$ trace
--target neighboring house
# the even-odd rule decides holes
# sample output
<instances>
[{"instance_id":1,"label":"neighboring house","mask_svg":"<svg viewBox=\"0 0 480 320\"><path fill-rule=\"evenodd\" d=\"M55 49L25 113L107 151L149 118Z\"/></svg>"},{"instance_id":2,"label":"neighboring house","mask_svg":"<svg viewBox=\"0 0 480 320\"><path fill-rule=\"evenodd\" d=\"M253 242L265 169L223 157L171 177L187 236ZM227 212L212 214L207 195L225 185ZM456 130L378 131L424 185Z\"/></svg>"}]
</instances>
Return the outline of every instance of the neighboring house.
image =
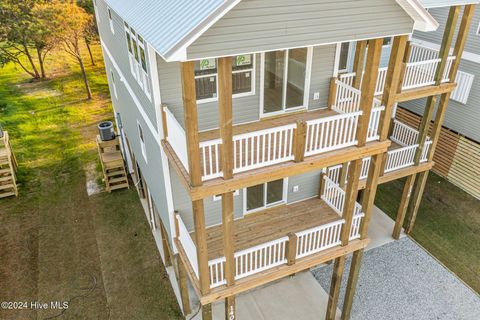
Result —
<instances>
[{"instance_id":1,"label":"neighboring house","mask_svg":"<svg viewBox=\"0 0 480 320\"><path fill-rule=\"evenodd\" d=\"M436 164L434 170L476 197L480 199L480 130L479 126L480 120L480 8L477 8L473 17L468 37L456 80L458 87L453 93L448 107L445 114L444 131L445 138L439 146L435 160ZM448 14L448 8L429 8L429 12L440 24L440 28L435 32L426 33L417 31L413 35L412 42L436 50L440 47L442 37ZM401 106L421 116L425 106L425 98L400 104Z\"/></svg>"},{"instance_id":2,"label":"neighboring house","mask_svg":"<svg viewBox=\"0 0 480 320\"><path fill-rule=\"evenodd\" d=\"M115 115L125 158L141 197L147 200L147 215L154 234L162 238L161 254L166 266L174 264L177 277L170 280L180 287L182 309L186 315L190 313L187 281L193 287L202 306L203 319L211 319L211 303L225 299L227 318L235 319L235 295L331 260L336 262L327 314L328 319L334 319L346 254L353 253L356 258L351 268L358 271L363 251L368 242L367 232L377 184L408 176L406 190L412 190L416 175L424 176L433 166L432 158L438 135L427 136L424 125L417 130L395 120L390 134L391 118L397 102L435 95L446 95L456 87L448 78L458 69L458 61L442 49L434 60L426 48L417 46L415 60L403 60L412 30L435 31L439 25L418 0L296 1L262 0L197 0L185 1L149 0L95 0L95 7ZM343 318L348 318L358 273L352 272L343 309ZM411 193L405 191L393 236L399 237ZM466 5L465 17L469 16L472 1L448 1L452 5ZM409 232L417 213L413 210L409 220ZM356 199L360 189L364 190L361 204ZM460 34L469 24L462 23ZM414 197L415 205L422 196Z\"/></svg>"}]
</instances>

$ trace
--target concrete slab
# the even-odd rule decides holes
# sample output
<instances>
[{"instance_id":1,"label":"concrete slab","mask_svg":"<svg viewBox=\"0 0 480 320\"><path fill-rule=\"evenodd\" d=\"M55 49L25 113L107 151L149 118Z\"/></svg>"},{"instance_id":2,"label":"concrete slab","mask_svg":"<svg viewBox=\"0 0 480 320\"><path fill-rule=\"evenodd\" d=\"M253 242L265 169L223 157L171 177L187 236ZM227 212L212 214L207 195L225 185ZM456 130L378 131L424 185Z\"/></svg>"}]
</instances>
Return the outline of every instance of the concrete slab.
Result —
<instances>
[{"instance_id":1,"label":"concrete slab","mask_svg":"<svg viewBox=\"0 0 480 320\"><path fill-rule=\"evenodd\" d=\"M248 292L237 296L236 303L238 320L313 320L323 319L325 314L328 300L328 295L316 281L311 272L307 271L298 274L293 277L286 278L274 283ZM213 305L213 319L224 319L224 302L218 302ZM197 314L193 319L197 320L201 320L201 314ZM337 311L338 319L341 311Z\"/></svg>"},{"instance_id":2,"label":"concrete slab","mask_svg":"<svg viewBox=\"0 0 480 320\"><path fill-rule=\"evenodd\" d=\"M396 241L391 236L395 223L390 217L377 207L375 206L372 211L372 216L369 227L369 237L371 241L367 249L367 250L381 246L391 242ZM406 236L403 230L400 237L402 238Z\"/></svg>"}]
</instances>

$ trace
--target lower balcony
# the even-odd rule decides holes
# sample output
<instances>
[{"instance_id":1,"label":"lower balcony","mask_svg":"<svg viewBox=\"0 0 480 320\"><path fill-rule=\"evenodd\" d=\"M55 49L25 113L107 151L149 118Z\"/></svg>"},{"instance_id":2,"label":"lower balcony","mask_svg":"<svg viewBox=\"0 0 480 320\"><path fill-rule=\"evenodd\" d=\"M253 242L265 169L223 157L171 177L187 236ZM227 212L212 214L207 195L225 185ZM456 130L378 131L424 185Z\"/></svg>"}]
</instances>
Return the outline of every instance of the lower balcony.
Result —
<instances>
[{"instance_id":1,"label":"lower balcony","mask_svg":"<svg viewBox=\"0 0 480 320\"><path fill-rule=\"evenodd\" d=\"M280 205L250 214L234 221L235 279L239 280L282 265L293 264L302 259L315 254L341 245L340 237L345 221L342 216L345 192L325 175L322 196L286 205ZM225 259L223 252L223 236L222 225L206 228L210 287L215 288L227 284L224 277ZM177 215L178 240L188 261L198 281L198 266L195 240L195 234L188 232L180 216ZM360 204L356 203L350 236L351 241L360 237L360 226L363 215Z\"/></svg>"}]
</instances>

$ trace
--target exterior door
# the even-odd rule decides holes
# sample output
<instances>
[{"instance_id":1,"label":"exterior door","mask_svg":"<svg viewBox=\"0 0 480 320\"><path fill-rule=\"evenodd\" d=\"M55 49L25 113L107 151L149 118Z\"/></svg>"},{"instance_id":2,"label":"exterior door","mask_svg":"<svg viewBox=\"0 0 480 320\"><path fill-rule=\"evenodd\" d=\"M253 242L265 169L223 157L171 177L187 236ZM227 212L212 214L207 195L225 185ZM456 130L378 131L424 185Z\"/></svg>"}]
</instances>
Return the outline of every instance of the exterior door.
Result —
<instances>
[{"instance_id":1,"label":"exterior door","mask_svg":"<svg viewBox=\"0 0 480 320\"><path fill-rule=\"evenodd\" d=\"M306 90L308 61L309 59L309 48L299 48L280 51L268 52L262 56L263 79L261 101L261 114L266 115L273 115L305 107Z\"/></svg>"}]
</instances>

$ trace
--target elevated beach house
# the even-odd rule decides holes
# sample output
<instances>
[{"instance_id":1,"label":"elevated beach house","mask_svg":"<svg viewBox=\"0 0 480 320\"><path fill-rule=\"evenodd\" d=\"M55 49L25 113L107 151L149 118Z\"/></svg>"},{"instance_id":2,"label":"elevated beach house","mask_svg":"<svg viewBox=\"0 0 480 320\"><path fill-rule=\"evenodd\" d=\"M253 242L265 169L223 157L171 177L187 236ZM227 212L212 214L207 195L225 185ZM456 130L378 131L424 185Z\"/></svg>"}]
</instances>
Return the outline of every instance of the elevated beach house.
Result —
<instances>
[{"instance_id":1,"label":"elevated beach house","mask_svg":"<svg viewBox=\"0 0 480 320\"><path fill-rule=\"evenodd\" d=\"M236 319L235 297L239 294L329 261L335 261L326 319L335 319L346 255L353 253L353 260L341 317L348 320L364 249L369 242L368 227L378 184L407 177L393 236L398 238L403 225L409 233L414 223L451 93L456 87L456 77L477 0L295 0L95 0L95 7L117 126L125 159L141 196L147 203L147 216L166 266L173 266L178 275L170 280L180 288L180 303L186 316L190 311L189 286L201 303L203 320L211 319L211 303L224 299L226 319ZM413 31L434 32L440 25L426 9L433 5L449 7L440 44L435 50L409 41ZM397 104L425 97L424 113L420 127L413 128L395 118ZM436 107L431 133L427 129Z\"/></svg>"}]
</instances>

